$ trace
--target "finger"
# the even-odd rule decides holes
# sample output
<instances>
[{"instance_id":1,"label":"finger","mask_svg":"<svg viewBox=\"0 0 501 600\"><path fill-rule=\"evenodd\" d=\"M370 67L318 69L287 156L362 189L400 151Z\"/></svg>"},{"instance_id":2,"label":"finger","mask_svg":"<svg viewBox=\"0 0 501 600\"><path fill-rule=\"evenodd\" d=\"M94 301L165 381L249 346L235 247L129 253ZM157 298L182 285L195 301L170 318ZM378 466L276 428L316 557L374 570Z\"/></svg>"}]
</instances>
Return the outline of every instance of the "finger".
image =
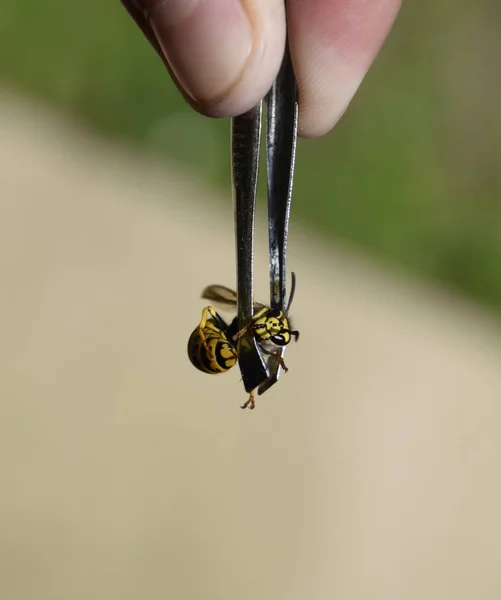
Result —
<instances>
[{"instance_id":1,"label":"finger","mask_svg":"<svg viewBox=\"0 0 501 600\"><path fill-rule=\"evenodd\" d=\"M304 137L320 136L332 128L344 112L377 54L397 15L402 0L288 0L287 5L291 50L299 87L299 134Z\"/></svg>"},{"instance_id":2,"label":"finger","mask_svg":"<svg viewBox=\"0 0 501 600\"><path fill-rule=\"evenodd\" d=\"M285 45L285 13L283 0L121 0L152 44L162 56L177 84L195 108L206 115L220 117L235 116L251 108L267 93L279 69Z\"/></svg>"}]
</instances>

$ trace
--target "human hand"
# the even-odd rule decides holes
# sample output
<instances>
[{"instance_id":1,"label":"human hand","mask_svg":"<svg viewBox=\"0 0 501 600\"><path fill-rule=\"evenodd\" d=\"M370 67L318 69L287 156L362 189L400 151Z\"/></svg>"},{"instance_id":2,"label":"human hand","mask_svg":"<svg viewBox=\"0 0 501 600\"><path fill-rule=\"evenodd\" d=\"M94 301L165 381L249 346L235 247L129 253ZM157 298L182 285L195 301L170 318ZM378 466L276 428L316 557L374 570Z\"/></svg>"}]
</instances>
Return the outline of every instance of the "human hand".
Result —
<instances>
[{"instance_id":1,"label":"human hand","mask_svg":"<svg viewBox=\"0 0 501 600\"><path fill-rule=\"evenodd\" d=\"M268 92L279 70L284 50L286 25L284 0L120 0L160 55L179 89L193 108L204 115L215 117L233 117L251 108ZM304 137L321 136L334 126L345 110L378 52L399 10L401 0L287 0L287 15L290 47L299 89L299 134Z\"/></svg>"}]
</instances>

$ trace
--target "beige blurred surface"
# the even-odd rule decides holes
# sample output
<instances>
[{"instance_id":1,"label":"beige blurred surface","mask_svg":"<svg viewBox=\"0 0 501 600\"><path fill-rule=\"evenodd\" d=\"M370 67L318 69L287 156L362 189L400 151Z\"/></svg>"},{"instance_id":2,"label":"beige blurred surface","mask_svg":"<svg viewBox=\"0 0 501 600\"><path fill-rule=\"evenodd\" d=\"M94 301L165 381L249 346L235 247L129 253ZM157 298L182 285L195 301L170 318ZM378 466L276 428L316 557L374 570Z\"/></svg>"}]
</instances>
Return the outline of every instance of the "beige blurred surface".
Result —
<instances>
[{"instance_id":1,"label":"beige blurred surface","mask_svg":"<svg viewBox=\"0 0 501 600\"><path fill-rule=\"evenodd\" d=\"M497 599L501 597L501 369L501 336L488 318L442 294L393 278L345 252L316 245L315 236L293 226L289 265L298 275L298 287L293 314L302 339L287 352L289 372L250 412L238 409L245 397L237 371L213 378L193 370L185 354L186 341L204 306L198 294L208 283L234 284L234 253L230 199L214 208L203 183L191 181L177 169L145 161L103 143L4 93L0 98L0 283L0 599L15 600L176 598L181 599L295 599L392 600ZM259 252L259 298L266 292L265 255Z\"/></svg>"}]
</instances>

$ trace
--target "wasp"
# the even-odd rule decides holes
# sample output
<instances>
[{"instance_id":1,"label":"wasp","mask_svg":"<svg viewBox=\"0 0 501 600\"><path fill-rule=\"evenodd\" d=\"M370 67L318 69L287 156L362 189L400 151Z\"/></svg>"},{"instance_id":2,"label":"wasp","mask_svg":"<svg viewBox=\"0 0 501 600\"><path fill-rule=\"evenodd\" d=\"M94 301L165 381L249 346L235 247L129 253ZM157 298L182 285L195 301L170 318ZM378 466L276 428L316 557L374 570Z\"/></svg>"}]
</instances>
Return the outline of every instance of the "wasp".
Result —
<instances>
[{"instance_id":1,"label":"wasp","mask_svg":"<svg viewBox=\"0 0 501 600\"><path fill-rule=\"evenodd\" d=\"M289 314L289 310L295 293L295 276L292 272L292 286L286 310L276 309L254 302L254 315L248 324L242 329L238 329L238 320L236 316L229 325L212 306L208 306L203 309L200 322L191 335L188 342L188 355L191 362L197 369L205 373L214 374L224 373L233 367L238 361L238 355L236 341L246 333L251 330L262 352L278 361L286 373L288 370L280 354L280 349L289 344L292 338L299 340L299 332L292 329ZM209 286L202 291L202 298L207 299L214 303L235 309L237 305L237 294L234 290L218 284ZM249 398L241 408L255 408L254 389L250 394Z\"/></svg>"}]
</instances>

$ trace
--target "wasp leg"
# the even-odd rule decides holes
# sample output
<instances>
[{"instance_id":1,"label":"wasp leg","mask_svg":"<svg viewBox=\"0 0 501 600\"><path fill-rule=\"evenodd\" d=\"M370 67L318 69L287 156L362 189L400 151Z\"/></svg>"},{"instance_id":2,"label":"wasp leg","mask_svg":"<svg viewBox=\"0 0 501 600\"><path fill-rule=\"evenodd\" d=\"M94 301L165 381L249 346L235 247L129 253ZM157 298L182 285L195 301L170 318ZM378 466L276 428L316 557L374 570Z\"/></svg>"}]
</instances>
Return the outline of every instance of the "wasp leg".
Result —
<instances>
[{"instance_id":1,"label":"wasp leg","mask_svg":"<svg viewBox=\"0 0 501 600\"><path fill-rule=\"evenodd\" d=\"M211 317L215 318L217 314L214 308L210 306L203 309L202 316L201 320L197 328L203 345L208 357L212 361L216 359L209 347L204 333L204 329L208 320Z\"/></svg>"},{"instance_id":2,"label":"wasp leg","mask_svg":"<svg viewBox=\"0 0 501 600\"><path fill-rule=\"evenodd\" d=\"M255 408L254 390L253 389L250 393L249 398L240 408L244 409L248 408L251 410Z\"/></svg>"},{"instance_id":3,"label":"wasp leg","mask_svg":"<svg viewBox=\"0 0 501 600\"><path fill-rule=\"evenodd\" d=\"M248 325L236 333L232 338L233 341L236 341L242 337L247 331L250 325L250 324Z\"/></svg>"},{"instance_id":4,"label":"wasp leg","mask_svg":"<svg viewBox=\"0 0 501 600\"><path fill-rule=\"evenodd\" d=\"M235 334L233 336L233 341L236 341L245 335L245 334L252 325L255 320L260 318L269 311L268 307L263 307L263 308L258 311L258 312L254 314L250 322L243 328Z\"/></svg>"},{"instance_id":5,"label":"wasp leg","mask_svg":"<svg viewBox=\"0 0 501 600\"><path fill-rule=\"evenodd\" d=\"M288 371L288 369L280 353L274 353L270 356L273 356L277 361L284 371L286 374Z\"/></svg>"}]
</instances>

